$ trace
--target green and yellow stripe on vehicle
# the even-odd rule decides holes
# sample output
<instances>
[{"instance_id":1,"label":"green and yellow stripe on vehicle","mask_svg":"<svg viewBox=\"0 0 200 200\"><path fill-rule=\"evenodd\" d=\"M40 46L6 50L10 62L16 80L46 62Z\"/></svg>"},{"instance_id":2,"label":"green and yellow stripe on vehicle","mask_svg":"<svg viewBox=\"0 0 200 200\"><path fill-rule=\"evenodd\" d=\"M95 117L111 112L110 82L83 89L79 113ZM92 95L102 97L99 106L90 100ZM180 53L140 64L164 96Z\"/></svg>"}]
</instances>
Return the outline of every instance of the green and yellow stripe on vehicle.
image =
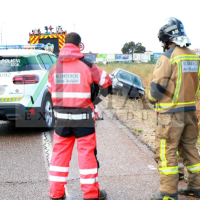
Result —
<instances>
[{"instance_id":1,"label":"green and yellow stripe on vehicle","mask_svg":"<svg viewBox=\"0 0 200 200\"><path fill-rule=\"evenodd\" d=\"M5 98L0 98L0 103L11 102L17 102L21 101L23 97L10 97L12 98L8 97L3 97Z\"/></svg>"}]
</instances>

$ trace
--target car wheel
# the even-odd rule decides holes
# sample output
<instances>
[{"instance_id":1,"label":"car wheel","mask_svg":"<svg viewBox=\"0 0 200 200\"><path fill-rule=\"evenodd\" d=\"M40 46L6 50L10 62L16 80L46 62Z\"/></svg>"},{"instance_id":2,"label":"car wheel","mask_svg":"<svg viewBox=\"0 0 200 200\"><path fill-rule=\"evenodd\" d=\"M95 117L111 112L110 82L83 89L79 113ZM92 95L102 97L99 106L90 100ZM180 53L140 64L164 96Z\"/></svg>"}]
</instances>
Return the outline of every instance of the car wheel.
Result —
<instances>
[{"instance_id":1,"label":"car wheel","mask_svg":"<svg viewBox=\"0 0 200 200\"><path fill-rule=\"evenodd\" d=\"M40 125L41 123L42 127L46 129L50 129L54 127L55 119L53 111L53 106L51 98L48 96L46 96L44 101L43 104L42 110L43 116L43 120L42 118Z\"/></svg>"}]
</instances>

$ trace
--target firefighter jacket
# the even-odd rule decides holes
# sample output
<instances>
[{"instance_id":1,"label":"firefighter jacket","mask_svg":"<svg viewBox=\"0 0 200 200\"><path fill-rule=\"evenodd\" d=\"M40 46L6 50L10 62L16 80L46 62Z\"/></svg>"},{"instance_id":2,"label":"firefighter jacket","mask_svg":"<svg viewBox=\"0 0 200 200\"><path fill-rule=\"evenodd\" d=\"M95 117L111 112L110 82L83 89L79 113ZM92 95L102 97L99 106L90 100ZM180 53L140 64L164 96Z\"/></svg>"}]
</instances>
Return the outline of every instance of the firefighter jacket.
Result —
<instances>
[{"instance_id":1,"label":"firefighter jacket","mask_svg":"<svg viewBox=\"0 0 200 200\"><path fill-rule=\"evenodd\" d=\"M84 55L80 51L78 47L70 43L66 43L62 48L59 54L58 60L56 64L52 66L49 72L48 83L48 88L51 94L54 110L55 117L61 122L60 125L66 126L70 126L75 124L74 122L79 121L79 126L88 126L85 120L92 122L94 115L94 108L93 104L98 104L111 91L112 87L112 82L109 76L109 74L84 58ZM98 97L92 103L91 98L91 85L94 83L98 84L102 88ZM64 123L67 121L68 124Z\"/></svg>"},{"instance_id":2,"label":"firefighter jacket","mask_svg":"<svg viewBox=\"0 0 200 200\"><path fill-rule=\"evenodd\" d=\"M195 98L198 94L199 89L200 71L199 67L200 59L195 53L195 52L186 47L180 47L172 43L169 50L165 52L159 57L154 70L153 75L153 79L151 83L151 87L149 93L149 98L150 102L155 104L156 111L161 113L170 112L196 111L195 101Z\"/></svg>"}]
</instances>

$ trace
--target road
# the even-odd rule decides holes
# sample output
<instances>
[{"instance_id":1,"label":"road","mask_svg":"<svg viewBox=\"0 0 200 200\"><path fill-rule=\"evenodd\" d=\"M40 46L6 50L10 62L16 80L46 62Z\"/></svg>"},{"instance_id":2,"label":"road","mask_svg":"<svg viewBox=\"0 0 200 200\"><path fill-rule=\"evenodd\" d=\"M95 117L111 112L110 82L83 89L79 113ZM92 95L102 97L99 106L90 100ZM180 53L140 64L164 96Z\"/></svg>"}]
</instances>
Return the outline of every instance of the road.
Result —
<instances>
[{"instance_id":1,"label":"road","mask_svg":"<svg viewBox=\"0 0 200 200\"><path fill-rule=\"evenodd\" d=\"M42 136L41 132L38 132L38 129L16 129L13 124L1 121L0 128L0 199L3 200L48 200L48 182L47 169L45 166L45 162L43 150L43 145Z\"/></svg>"},{"instance_id":2,"label":"road","mask_svg":"<svg viewBox=\"0 0 200 200\"><path fill-rule=\"evenodd\" d=\"M102 108L104 112L104 120L97 122L97 141L98 159L100 163L99 180L101 189L105 189L108 195L106 200L148 200L153 192L159 192L159 175L156 168L156 164L154 160L154 154L145 145L138 141L136 137L117 120L113 118L109 110ZM38 129L15 129L11 123L0 121L0 198L3 200L48 200L49 185L48 184L48 163L51 146L50 144L53 131L45 133ZM70 170L68 183L66 187L67 200L82 200L82 194L80 187L79 173L77 159L77 152L75 147L70 166ZM179 200L194 199L196 198L190 198L179 195ZM183 181L179 185L186 185Z\"/></svg>"}]
</instances>

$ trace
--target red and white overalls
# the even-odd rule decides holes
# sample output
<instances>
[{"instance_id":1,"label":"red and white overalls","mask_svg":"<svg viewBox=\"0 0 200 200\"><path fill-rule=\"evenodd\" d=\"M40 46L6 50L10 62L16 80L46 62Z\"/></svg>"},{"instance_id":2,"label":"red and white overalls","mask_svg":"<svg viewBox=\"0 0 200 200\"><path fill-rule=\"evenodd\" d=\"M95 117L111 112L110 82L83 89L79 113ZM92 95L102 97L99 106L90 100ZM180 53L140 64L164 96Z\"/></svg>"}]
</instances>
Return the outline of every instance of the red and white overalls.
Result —
<instances>
[{"instance_id":1,"label":"red and white overalls","mask_svg":"<svg viewBox=\"0 0 200 200\"><path fill-rule=\"evenodd\" d=\"M98 172L99 165L96 156L97 152L96 147L95 120L94 115L94 108L93 104L97 104L108 94L112 87L112 83L108 73L99 68L93 64L84 59L84 57L77 46L68 43L63 46L60 52L58 61L55 66L50 69L48 81L48 88L51 94L54 108L54 112L56 119L56 127L54 133L54 143L52 155L49 172L50 190L50 198L59 198L63 196L65 192L64 184L67 184L67 179L69 171L69 165L71 158L74 145L76 138L77 142L78 160L79 166L81 187L84 199L98 198L99 193ZM99 97L93 102L91 102L91 90L90 85L94 82L102 87Z\"/></svg>"}]
</instances>

